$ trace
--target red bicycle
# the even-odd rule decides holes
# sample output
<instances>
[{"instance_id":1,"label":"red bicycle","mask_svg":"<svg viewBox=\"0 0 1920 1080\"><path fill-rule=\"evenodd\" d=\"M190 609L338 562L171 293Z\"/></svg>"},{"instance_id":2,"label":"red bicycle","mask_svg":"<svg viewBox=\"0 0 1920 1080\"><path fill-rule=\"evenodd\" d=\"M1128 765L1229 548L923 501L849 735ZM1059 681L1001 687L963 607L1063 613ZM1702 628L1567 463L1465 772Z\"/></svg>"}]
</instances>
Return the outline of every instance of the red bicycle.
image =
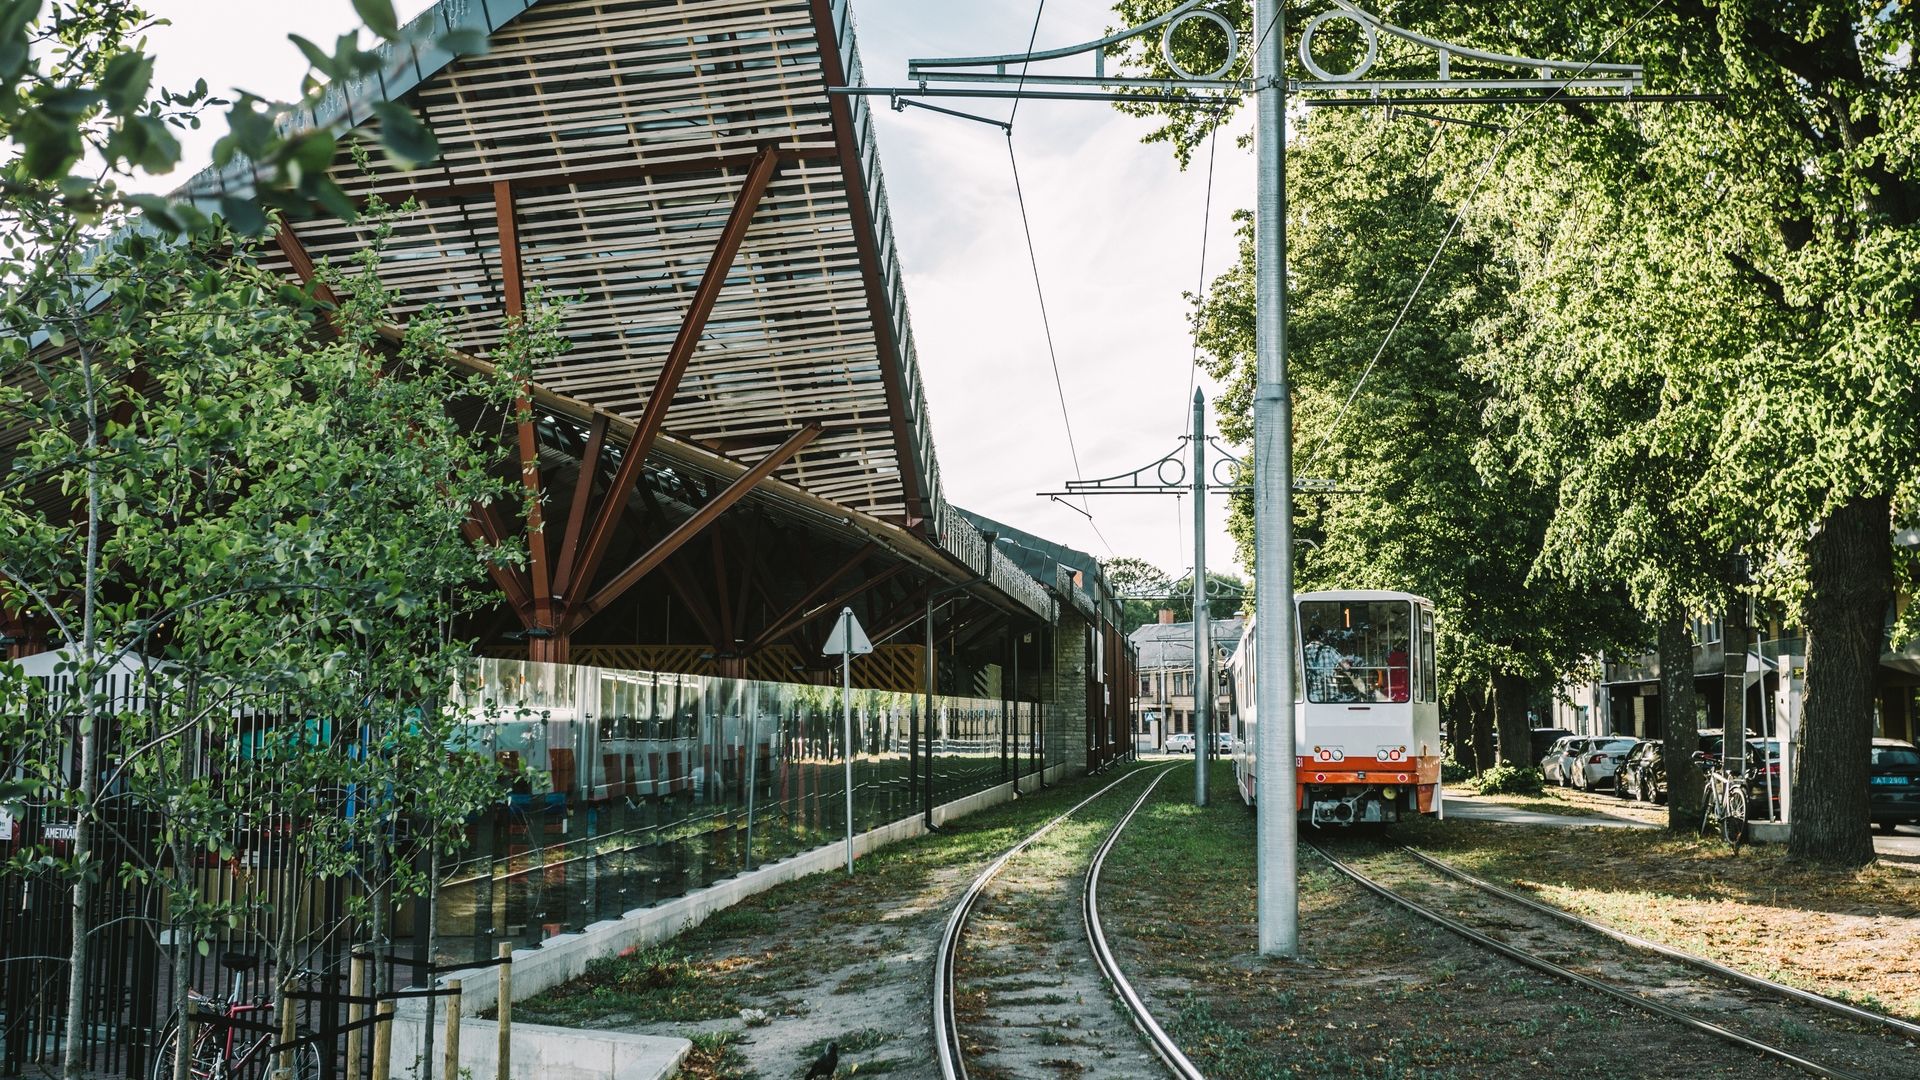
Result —
<instances>
[{"instance_id":1,"label":"red bicycle","mask_svg":"<svg viewBox=\"0 0 1920 1080\"><path fill-rule=\"evenodd\" d=\"M246 999L242 992L242 973L259 967L259 956L231 952L222 954L219 965L232 973L231 987L225 999L188 991L196 1015L188 1073L189 1080L266 1080L277 1066L271 1049L279 1042L276 1032L258 1031L220 1022L227 1019L270 1025L276 1008L265 994ZM152 1065L151 1080L175 1080L178 1059L180 1015L177 1010L160 1037ZM293 1051L293 1080L319 1080L322 1070L318 1048L305 1042ZM294 980L304 983L324 976L304 969L295 972ZM311 1034L306 1028L296 1028L296 1038Z\"/></svg>"}]
</instances>

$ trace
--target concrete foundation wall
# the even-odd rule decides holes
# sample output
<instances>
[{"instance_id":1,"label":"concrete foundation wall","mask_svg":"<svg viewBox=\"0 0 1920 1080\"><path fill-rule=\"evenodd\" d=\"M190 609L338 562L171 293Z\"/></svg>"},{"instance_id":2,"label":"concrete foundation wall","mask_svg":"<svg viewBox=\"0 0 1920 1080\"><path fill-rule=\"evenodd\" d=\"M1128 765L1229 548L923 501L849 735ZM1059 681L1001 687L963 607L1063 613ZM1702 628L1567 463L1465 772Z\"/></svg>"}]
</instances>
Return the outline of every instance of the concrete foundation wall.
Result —
<instances>
[{"instance_id":1,"label":"concrete foundation wall","mask_svg":"<svg viewBox=\"0 0 1920 1080\"><path fill-rule=\"evenodd\" d=\"M535 948L515 950L512 979L513 999L519 1001L584 975L588 962L659 942L702 923L710 915L760 892L813 873L844 868L845 845L837 842L773 863L655 906L628 911L622 918L589 924L583 931L555 936ZM1014 783L1005 783L933 808L935 825L1014 799ZM913 815L854 837L856 858L891 843L921 835L926 831L921 815ZM481 988L464 996L462 1011L471 1016L492 1010L495 1001L496 969L482 968L449 973L446 978L460 978L466 988ZM419 998L400 1002L400 1013L423 1017L426 1005ZM1049 767L1045 777L1050 784L1078 771L1064 764ZM1038 777L1026 776L1019 783L1022 792L1038 787Z\"/></svg>"}]
</instances>

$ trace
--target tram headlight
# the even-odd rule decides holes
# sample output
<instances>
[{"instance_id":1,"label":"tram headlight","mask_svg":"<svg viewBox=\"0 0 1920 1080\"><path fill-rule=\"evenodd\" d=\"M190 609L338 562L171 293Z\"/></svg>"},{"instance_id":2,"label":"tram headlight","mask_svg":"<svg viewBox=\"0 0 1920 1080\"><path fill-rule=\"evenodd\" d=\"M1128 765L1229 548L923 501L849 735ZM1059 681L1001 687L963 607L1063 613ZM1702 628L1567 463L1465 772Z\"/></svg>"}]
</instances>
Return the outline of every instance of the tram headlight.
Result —
<instances>
[{"instance_id":1,"label":"tram headlight","mask_svg":"<svg viewBox=\"0 0 1920 1080\"><path fill-rule=\"evenodd\" d=\"M1392 800L1397 797L1398 791L1396 787L1392 786L1386 786L1381 789L1381 794L1384 799Z\"/></svg>"}]
</instances>

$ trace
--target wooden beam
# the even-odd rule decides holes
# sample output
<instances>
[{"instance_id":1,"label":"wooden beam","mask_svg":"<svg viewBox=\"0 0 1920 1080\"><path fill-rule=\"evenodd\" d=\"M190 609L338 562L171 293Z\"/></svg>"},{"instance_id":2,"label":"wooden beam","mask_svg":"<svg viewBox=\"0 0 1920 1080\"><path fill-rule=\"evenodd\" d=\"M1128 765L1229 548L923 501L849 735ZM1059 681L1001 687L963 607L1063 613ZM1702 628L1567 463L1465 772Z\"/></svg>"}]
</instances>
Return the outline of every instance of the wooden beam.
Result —
<instances>
[{"instance_id":1,"label":"wooden beam","mask_svg":"<svg viewBox=\"0 0 1920 1080\"><path fill-rule=\"evenodd\" d=\"M619 468L595 518L570 580L583 589L591 586L609 545L620 513L661 430L666 415L759 203L774 175L779 155L769 146L756 155L679 330L626 447Z\"/></svg>"},{"instance_id":2,"label":"wooden beam","mask_svg":"<svg viewBox=\"0 0 1920 1080\"><path fill-rule=\"evenodd\" d=\"M722 490L718 495L596 591L581 605L568 607L566 622L569 630L578 628L703 530L756 486L820 435L822 427L810 423L799 430L779 447Z\"/></svg>"},{"instance_id":3,"label":"wooden beam","mask_svg":"<svg viewBox=\"0 0 1920 1080\"><path fill-rule=\"evenodd\" d=\"M748 652L758 651L797 628L848 603L908 569L905 563L897 563L844 589L831 597L809 605L792 616L762 632L747 648Z\"/></svg>"},{"instance_id":4,"label":"wooden beam","mask_svg":"<svg viewBox=\"0 0 1920 1080\"><path fill-rule=\"evenodd\" d=\"M539 463L538 437L530 392L523 385L522 394L515 402L517 437L522 482L527 494L526 531L535 627L549 629L555 627L554 590L544 526L542 480ZM524 295L516 213L511 187L503 180L493 184L504 305L508 323L516 322L524 316Z\"/></svg>"},{"instance_id":5,"label":"wooden beam","mask_svg":"<svg viewBox=\"0 0 1920 1080\"><path fill-rule=\"evenodd\" d=\"M316 299L335 307L339 306L338 297L325 282L318 281L315 264L291 224L283 219L274 233L274 241L294 272L303 287L311 288ZM322 311L322 318L328 329L338 331L333 311Z\"/></svg>"},{"instance_id":6,"label":"wooden beam","mask_svg":"<svg viewBox=\"0 0 1920 1080\"><path fill-rule=\"evenodd\" d=\"M609 426L606 414L596 414L592 421L570 507L564 536L555 569L553 590L556 600L564 604L572 587L572 575L579 540L585 524L587 510Z\"/></svg>"},{"instance_id":7,"label":"wooden beam","mask_svg":"<svg viewBox=\"0 0 1920 1080\"><path fill-rule=\"evenodd\" d=\"M479 180L442 184L381 185L378 196L390 207L411 200L421 203L461 201L490 196L496 183L506 182L515 193L524 193L749 168L757 157L757 150L655 162L644 159L630 164L587 169L561 170L549 173L516 175L503 181ZM838 150L828 147L798 147L776 151L781 164L838 161Z\"/></svg>"},{"instance_id":8,"label":"wooden beam","mask_svg":"<svg viewBox=\"0 0 1920 1080\"><path fill-rule=\"evenodd\" d=\"M749 654L757 652L784 635L796 624L806 620L798 617L842 578L860 565L878 546L870 541L857 550L842 564L819 582L796 602L769 621L768 626L749 643L745 650Z\"/></svg>"},{"instance_id":9,"label":"wooden beam","mask_svg":"<svg viewBox=\"0 0 1920 1080\"><path fill-rule=\"evenodd\" d=\"M929 492L922 492L918 449L907 419L907 394L902 343L895 340L877 238L858 150L850 98L829 94L828 103L849 214L876 343L889 420L910 527L924 533L933 510ZM828 87L850 85L847 57L842 57L830 0L810 0L810 8L819 47L823 79Z\"/></svg>"},{"instance_id":10,"label":"wooden beam","mask_svg":"<svg viewBox=\"0 0 1920 1080\"><path fill-rule=\"evenodd\" d=\"M708 644L717 652L722 651L731 644L721 642L718 624L704 597L694 588L676 561L670 560L662 566L661 571L670 588L699 625L702 633Z\"/></svg>"},{"instance_id":11,"label":"wooden beam","mask_svg":"<svg viewBox=\"0 0 1920 1080\"><path fill-rule=\"evenodd\" d=\"M524 627L532 627L533 607L530 593L518 569L489 559L487 563L488 572L505 595ZM498 547L502 541L498 524L491 507L473 506L461 524L462 534L472 543Z\"/></svg>"}]
</instances>

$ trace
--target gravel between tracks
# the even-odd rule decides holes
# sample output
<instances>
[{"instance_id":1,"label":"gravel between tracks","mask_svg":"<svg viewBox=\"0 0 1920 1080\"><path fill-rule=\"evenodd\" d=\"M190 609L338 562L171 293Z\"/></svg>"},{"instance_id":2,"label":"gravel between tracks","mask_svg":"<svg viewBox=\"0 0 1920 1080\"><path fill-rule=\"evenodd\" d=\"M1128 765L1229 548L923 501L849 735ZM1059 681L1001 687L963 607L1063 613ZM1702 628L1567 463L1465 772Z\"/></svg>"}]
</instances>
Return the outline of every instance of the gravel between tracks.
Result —
<instances>
[{"instance_id":1,"label":"gravel between tracks","mask_svg":"<svg viewBox=\"0 0 1920 1080\"><path fill-rule=\"evenodd\" d=\"M1158 1076L1163 1071L1116 1002L1087 945L1080 905L1085 874L1092 854L1151 778L1143 777L1111 791L1017 855L989 885L964 934L956 974L956 1011L970 1075L981 1080L1010 1080L1069 1076L1100 1080Z\"/></svg>"}]
</instances>

